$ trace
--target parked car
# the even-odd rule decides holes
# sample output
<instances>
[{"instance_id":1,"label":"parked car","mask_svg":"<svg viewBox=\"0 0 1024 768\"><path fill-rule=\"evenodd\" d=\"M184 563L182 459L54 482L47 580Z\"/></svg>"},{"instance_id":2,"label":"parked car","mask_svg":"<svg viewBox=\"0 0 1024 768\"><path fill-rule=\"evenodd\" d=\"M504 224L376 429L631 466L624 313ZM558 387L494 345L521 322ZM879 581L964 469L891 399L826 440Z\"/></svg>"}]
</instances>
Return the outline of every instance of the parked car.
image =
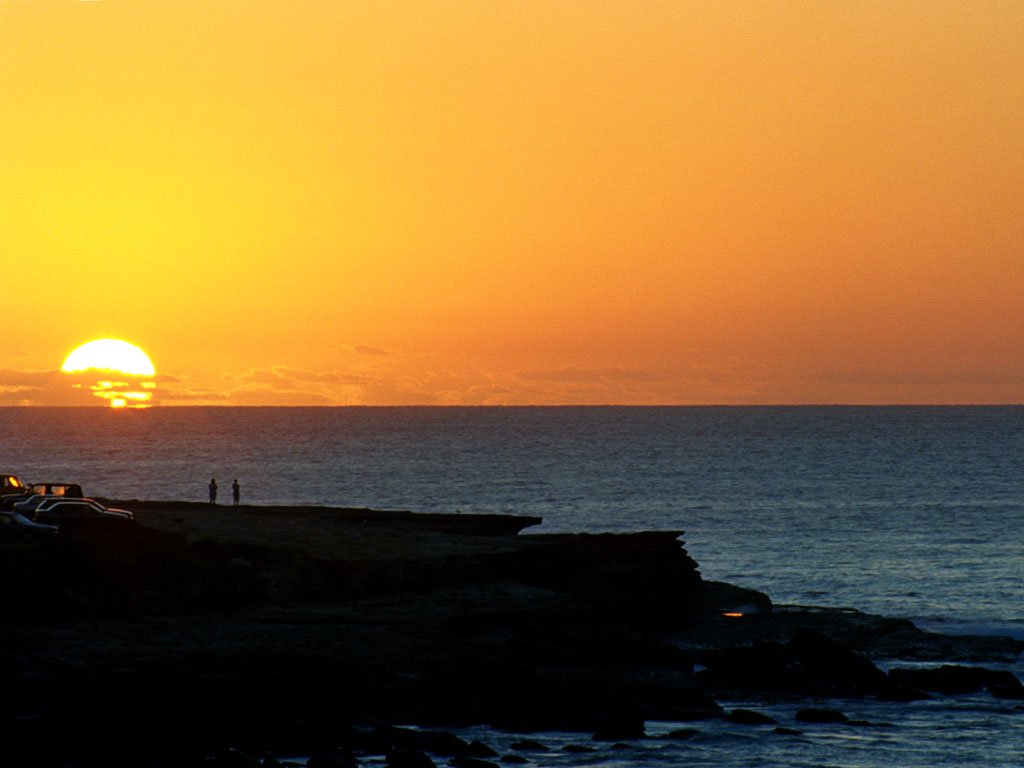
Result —
<instances>
[{"instance_id":1,"label":"parked car","mask_svg":"<svg viewBox=\"0 0 1024 768\"><path fill-rule=\"evenodd\" d=\"M54 535L59 531L55 525L34 522L15 512L5 511L0 511L0 536L5 537L13 536L18 537L46 537Z\"/></svg>"},{"instance_id":2,"label":"parked car","mask_svg":"<svg viewBox=\"0 0 1024 768\"><path fill-rule=\"evenodd\" d=\"M27 501L34 496L64 496L70 498L80 499L86 495L82 491L82 486L75 482L35 482L30 485L25 485L12 475L0 475L0 477L13 477L17 485L10 485L9 489L17 488L17 493L6 493L0 496L0 510L9 509L14 509L16 505Z\"/></svg>"},{"instance_id":3,"label":"parked car","mask_svg":"<svg viewBox=\"0 0 1024 768\"><path fill-rule=\"evenodd\" d=\"M23 496L21 501L16 502L13 506L13 511L31 518L33 513L37 506L48 498L59 498L57 497L50 497L40 494L35 494L28 496Z\"/></svg>"},{"instance_id":4,"label":"parked car","mask_svg":"<svg viewBox=\"0 0 1024 768\"><path fill-rule=\"evenodd\" d=\"M0 496L0 510L6 510L8 511L13 510L15 504L21 501L25 500L26 496L22 493L15 494L7 494Z\"/></svg>"},{"instance_id":5,"label":"parked car","mask_svg":"<svg viewBox=\"0 0 1024 768\"><path fill-rule=\"evenodd\" d=\"M130 511L106 507L102 504L92 499L83 498L75 499L56 497L44 497L43 501L38 504L32 513L32 518L36 523L61 524L75 521L102 520L133 521L134 515Z\"/></svg>"}]
</instances>

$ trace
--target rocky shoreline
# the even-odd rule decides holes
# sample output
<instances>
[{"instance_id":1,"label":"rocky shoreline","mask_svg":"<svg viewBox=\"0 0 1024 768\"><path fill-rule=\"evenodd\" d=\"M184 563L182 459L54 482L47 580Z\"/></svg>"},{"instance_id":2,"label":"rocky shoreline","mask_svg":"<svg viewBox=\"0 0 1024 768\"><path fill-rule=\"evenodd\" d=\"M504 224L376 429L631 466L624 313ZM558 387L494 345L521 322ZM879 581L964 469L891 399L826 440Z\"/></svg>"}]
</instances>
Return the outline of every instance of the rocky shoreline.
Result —
<instances>
[{"instance_id":1,"label":"rocky shoreline","mask_svg":"<svg viewBox=\"0 0 1024 768\"><path fill-rule=\"evenodd\" d=\"M439 729L484 724L520 734L564 730L611 742L643 738L647 720L686 724L717 717L764 726L761 712L722 708L725 700L792 700L805 722L845 722L842 711L819 703L865 698L896 702L981 691L1003 700L1024 702L1024 688L1011 673L990 667L1016 659L1021 646L1010 638L949 636L922 631L907 621L845 610L775 606L761 593L703 579L676 531L623 534L531 534L536 518L303 507L213 507L202 503L114 501L136 512L136 523L66 533L46 542L0 541L0 572L6 577L0 751L19 765L100 766L272 765L281 754L318 755L310 766L356 765L363 755L384 755L395 768L443 763L480 768L499 759L484 745L471 745ZM531 761L526 748L505 762ZM395 724L414 724L426 730L396 729Z\"/></svg>"}]
</instances>

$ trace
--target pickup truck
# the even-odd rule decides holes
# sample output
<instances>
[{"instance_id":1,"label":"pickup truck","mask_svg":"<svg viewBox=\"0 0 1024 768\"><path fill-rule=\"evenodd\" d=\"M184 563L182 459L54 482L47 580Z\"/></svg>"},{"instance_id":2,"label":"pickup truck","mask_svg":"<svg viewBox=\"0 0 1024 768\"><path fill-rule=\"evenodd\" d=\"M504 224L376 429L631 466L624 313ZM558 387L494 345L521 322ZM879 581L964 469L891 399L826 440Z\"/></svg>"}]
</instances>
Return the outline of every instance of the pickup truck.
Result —
<instances>
[{"instance_id":1,"label":"pickup truck","mask_svg":"<svg viewBox=\"0 0 1024 768\"><path fill-rule=\"evenodd\" d=\"M70 498L83 498L84 494L80 485L75 483L32 483L25 491L25 495L30 495L37 494L49 496L62 496Z\"/></svg>"},{"instance_id":2,"label":"pickup truck","mask_svg":"<svg viewBox=\"0 0 1024 768\"><path fill-rule=\"evenodd\" d=\"M34 495L49 496L58 496L70 498L82 498L84 494L80 485L73 483L35 483L29 486L22 484L15 475L0 475L3 482L0 498L0 510L13 510L15 504L25 501Z\"/></svg>"}]
</instances>

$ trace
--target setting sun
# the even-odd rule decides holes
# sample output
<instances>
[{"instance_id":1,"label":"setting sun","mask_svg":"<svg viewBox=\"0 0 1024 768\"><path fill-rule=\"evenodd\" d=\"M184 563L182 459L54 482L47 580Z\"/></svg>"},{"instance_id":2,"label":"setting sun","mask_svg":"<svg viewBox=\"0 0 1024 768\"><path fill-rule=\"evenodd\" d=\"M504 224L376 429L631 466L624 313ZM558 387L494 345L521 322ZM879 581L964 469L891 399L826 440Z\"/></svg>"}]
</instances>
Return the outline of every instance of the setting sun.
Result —
<instances>
[{"instance_id":1,"label":"setting sun","mask_svg":"<svg viewBox=\"0 0 1024 768\"><path fill-rule=\"evenodd\" d=\"M114 339L99 339L82 345L69 354L60 370L69 373L92 369L112 371L134 375L151 376L155 375L155 368L146 353L138 347L128 342Z\"/></svg>"},{"instance_id":2,"label":"setting sun","mask_svg":"<svg viewBox=\"0 0 1024 768\"><path fill-rule=\"evenodd\" d=\"M76 375L77 380L72 386L76 389L87 389L96 397L103 399L113 408L144 408L151 404L155 383L151 379L155 374L155 368L148 356L142 349L126 341L114 339L98 339L79 346L67 356L61 368L62 373ZM96 373L103 376L100 380L90 381Z\"/></svg>"}]
</instances>

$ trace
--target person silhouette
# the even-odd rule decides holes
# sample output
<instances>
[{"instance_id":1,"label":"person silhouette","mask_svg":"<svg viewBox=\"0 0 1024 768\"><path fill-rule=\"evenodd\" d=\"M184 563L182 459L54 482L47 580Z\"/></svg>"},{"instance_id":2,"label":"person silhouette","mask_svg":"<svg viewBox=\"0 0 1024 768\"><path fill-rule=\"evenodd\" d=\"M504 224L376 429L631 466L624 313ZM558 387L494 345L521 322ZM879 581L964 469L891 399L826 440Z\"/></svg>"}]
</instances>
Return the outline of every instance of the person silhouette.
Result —
<instances>
[{"instance_id":1,"label":"person silhouette","mask_svg":"<svg viewBox=\"0 0 1024 768\"><path fill-rule=\"evenodd\" d=\"M212 504L216 504L218 488L217 483L215 478L212 478L208 486L209 490L209 502Z\"/></svg>"},{"instance_id":2,"label":"person silhouette","mask_svg":"<svg viewBox=\"0 0 1024 768\"><path fill-rule=\"evenodd\" d=\"M240 485L236 477L232 485L233 501L233 506L238 506L240 498Z\"/></svg>"}]
</instances>

